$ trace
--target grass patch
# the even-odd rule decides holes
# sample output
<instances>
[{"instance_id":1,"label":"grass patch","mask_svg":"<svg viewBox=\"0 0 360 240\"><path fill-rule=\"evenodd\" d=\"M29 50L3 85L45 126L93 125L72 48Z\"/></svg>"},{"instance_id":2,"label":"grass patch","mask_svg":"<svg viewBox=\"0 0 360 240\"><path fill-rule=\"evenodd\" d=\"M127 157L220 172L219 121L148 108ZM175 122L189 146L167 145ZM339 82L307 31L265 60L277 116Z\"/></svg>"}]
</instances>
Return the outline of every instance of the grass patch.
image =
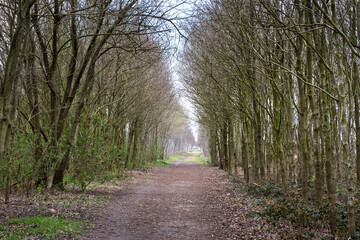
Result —
<instances>
[{"instance_id":1,"label":"grass patch","mask_svg":"<svg viewBox=\"0 0 360 240\"><path fill-rule=\"evenodd\" d=\"M45 238L43 239L56 239L56 237L62 235L66 233L72 233L79 234L83 232L82 227L82 223L71 220L67 220L62 218L47 217L41 216L35 216L31 217L27 217L16 219L9 220L9 226L1 225L0 228L0 238L8 240L23 239L31 237L40 236Z\"/></svg>"},{"instance_id":2,"label":"grass patch","mask_svg":"<svg viewBox=\"0 0 360 240\"><path fill-rule=\"evenodd\" d=\"M168 167L172 165L170 163L177 161L181 158L188 155L190 153L182 153L180 154L176 154L164 160L160 160L160 159L156 161L150 163L151 165L156 166L164 166Z\"/></svg>"},{"instance_id":3,"label":"grass patch","mask_svg":"<svg viewBox=\"0 0 360 240\"><path fill-rule=\"evenodd\" d=\"M151 163L151 165L160 166L171 166L171 163L174 162L178 161L182 158L188 156L190 157L185 158L184 161L189 162L193 162L201 164L205 166L207 163L201 151L192 151L190 152L186 152L181 154L177 154L170 157L164 160L158 160Z\"/></svg>"},{"instance_id":4,"label":"grass patch","mask_svg":"<svg viewBox=\"0 0 360 240\"><path fill-rule=\"evenodd\" d=\"M184 153L180 154L177 154L170 157L166 159L165 160L166 163L171 163L177 161L181 158L186 156L190 154L188 153Z\"/></svg>"},{"instance_id":5,"label":"grass patch","mask_svg":"<svg viewBox=\"0 0 360 240\"><path fill-rule=\"evenodd\" d=\"M170 164L162 160L158 160L150 163L152 164L150 165L157 166L170 166Z\"/></svg>"},{"instance_id":6,"label":"grass patch","mask_svg":"<svg viewBox=\"0 0 360 240\"><path fill-rule=\"evenodd\" d=\"M201 152L197 151L193 151L195 152L192 152L191 156L190 156L183 161L189 162L193 162L198 163L204 166L208 165L207 164L207 163L204 157Z\"/></svg>"}]
</instances>

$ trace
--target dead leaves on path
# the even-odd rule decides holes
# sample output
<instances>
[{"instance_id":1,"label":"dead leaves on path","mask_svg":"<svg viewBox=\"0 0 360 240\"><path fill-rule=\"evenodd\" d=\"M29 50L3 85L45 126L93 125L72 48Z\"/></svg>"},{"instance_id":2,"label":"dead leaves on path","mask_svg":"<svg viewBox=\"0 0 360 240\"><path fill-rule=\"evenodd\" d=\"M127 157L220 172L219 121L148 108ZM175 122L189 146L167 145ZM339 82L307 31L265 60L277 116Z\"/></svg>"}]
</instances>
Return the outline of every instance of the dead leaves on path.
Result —
<instances>
[{"instance_id":1,"label":"dead leaves on path","mask_svg":"<svg viewBox=\"0 0 360 240\"><path fill-rule=\"evenodd\" d=\"M214 218L216 223L209 234L215 239L303 239L311 230L304 228L295 228L290 222L282 221L275 223L267 222L265 218L260 216L260 213L264 211L264 206L259 200L250 195L245 191L232 191L235 183L221 170L214 168L206 167L202 167L201 170L207 172L206 178L202 179L204 186L208 189L208 193L202 196L204 201L210 203L203 207L216 209L217 214ZM12 203L8 205L0 204L0 223L6 224L9 218L40 215L56 217L63 217L82 221L86 221L95 224L103 214L108 205L113 203L117 198L122 196L122 188L130 187L139 184L145 180L155 177L161 172L161 167L155 167L154 169L146 173L138 171L132 173L127 182L117 183L116 187L108 186L113 184L108 183L103 186L97 186L94 192L88 191L84 193L74 192L61 192L48 194L38 195L28 198L15 194ZM315 239L329 235L328 226L324 225L323 227L312 233ZM186 213L190 211L186 208L193 204L185 199L181 206ZM63 236L65 239L72 236ZM179 184L183 184L180 180Z\"/></svg>"}]
</instances>

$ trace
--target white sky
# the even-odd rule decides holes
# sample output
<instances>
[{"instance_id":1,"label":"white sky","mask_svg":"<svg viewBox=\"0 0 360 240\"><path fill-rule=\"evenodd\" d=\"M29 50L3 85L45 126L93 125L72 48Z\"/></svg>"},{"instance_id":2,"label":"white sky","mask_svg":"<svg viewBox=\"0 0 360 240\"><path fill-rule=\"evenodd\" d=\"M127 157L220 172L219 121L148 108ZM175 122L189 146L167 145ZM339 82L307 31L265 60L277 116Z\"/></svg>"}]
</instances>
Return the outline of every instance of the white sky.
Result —
<instances>
[{"instance_id":1,"label":"white sky","mask_svg":"<svg viewBox=\"0 0 360 240\"><path fill-rule=\"evenodd\" d=\"M196 141L198 140L199 128L198 124L196 121L196 111L194 107L190 101L186 98L185 94L185 90L181 80L180 74L178 73L179 69L180 63L177 59L177 56L181 54L183 49L184 40L174 28L172 35L173 36L172 40L172 44L175 49L176 47L176 52L173 56L171 60L171 65L172 78L173 84L176 90L176 91L180 93L180 103L184 110L186 115L187 115L190 127L193 133L194 137ZM171 4L176 5L180 3L184 3L175 9L171 10L173 15L183 19L175 22L180 30L182 25L186 24L186 18L190 17L195 7L196 0L191 0L187 1L179 0L171 0Z\"/></svg>"}]
</instances>

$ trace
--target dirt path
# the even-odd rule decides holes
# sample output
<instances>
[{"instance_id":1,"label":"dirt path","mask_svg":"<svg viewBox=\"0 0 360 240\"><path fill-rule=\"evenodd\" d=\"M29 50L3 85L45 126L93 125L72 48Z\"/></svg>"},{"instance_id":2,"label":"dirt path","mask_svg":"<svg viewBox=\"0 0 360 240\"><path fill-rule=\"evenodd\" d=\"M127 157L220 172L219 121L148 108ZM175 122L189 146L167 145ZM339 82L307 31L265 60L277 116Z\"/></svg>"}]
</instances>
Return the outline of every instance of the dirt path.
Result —
<instances>
[{"instance_id":1,"label":"dirt path","mask_svg":"<svg viewBox=\"0 0 360 240\"><path fill-rule=\"evenodd\" d=\"M165 168L161 168L154 177L139 185L120 191L115 197L109 207L107 214L100 219L94 230L88 233L83 237L86 239L124 239L128 240L137 239L216 239L226 239L222 229L219 216L222 214L222 207L220 203L223 201L224 191L217 171L211 168L201 166L201 165L180 160L174 163L172 167Z\"/></svg>"}]
</instances>

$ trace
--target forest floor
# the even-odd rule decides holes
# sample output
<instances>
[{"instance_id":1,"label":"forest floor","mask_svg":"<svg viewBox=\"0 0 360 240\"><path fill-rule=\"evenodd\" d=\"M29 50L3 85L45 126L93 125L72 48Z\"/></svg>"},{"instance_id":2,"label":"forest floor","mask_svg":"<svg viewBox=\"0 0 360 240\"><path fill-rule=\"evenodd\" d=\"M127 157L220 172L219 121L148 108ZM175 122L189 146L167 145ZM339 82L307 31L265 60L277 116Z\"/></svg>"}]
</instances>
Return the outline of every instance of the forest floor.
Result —
<instances>
[{"instance_id":1,"label":"forest floor","mask_svg":"<svg viewBox=\"0 0 360 240\"><path fill-rule=\"evenodd\" d=\"M259 217L246 218L246 214L249 212L247 200L242 206L232 200L227 189L230 183L224 172L215 168L205 167L197 163L186 161L193 155L189 155L173 163L171 167L156 168L149 179L136 185L118 191L115 197L110 200L106 214L99 216L94 229L83 235L84 239L203 239L281 239L276 232L269 232L270 227L266 221Z\"/></svg>"},{"instance_id":2,"label":"forest floor","mask_svg":"<svg viewBox=\"0 0 360 240\"><path fill-rule=\"evenodd\" d=\"M0 204L0 239L123 239L127 240L164 239L194 239L199 240L226 239L317 239L328 235L328 226L324 225L309 238L305 237L309 229L296 229L288 222L279 222L275 224L268 221L258 213L265 211L261 201L243 189L239 189L237 183L223 171L217 168L203 166L196 160L199 153L195 152L181 158L168 166L153 166L147 171L132 171L130 176L125 180L93 186L89 186L89 190L82 192L72 190L38 194L29 197L19 194L13 194L11 204ZM30 226L22 224L18 225L11 223L12 219L22 219L29 216L36 216L49 217L53 219L65 219L82 223L82 229L73 231L57 230L56 235L52 228L46 229L40 234L36 235L33 222Z\"/></svg>"}]
</instances>

